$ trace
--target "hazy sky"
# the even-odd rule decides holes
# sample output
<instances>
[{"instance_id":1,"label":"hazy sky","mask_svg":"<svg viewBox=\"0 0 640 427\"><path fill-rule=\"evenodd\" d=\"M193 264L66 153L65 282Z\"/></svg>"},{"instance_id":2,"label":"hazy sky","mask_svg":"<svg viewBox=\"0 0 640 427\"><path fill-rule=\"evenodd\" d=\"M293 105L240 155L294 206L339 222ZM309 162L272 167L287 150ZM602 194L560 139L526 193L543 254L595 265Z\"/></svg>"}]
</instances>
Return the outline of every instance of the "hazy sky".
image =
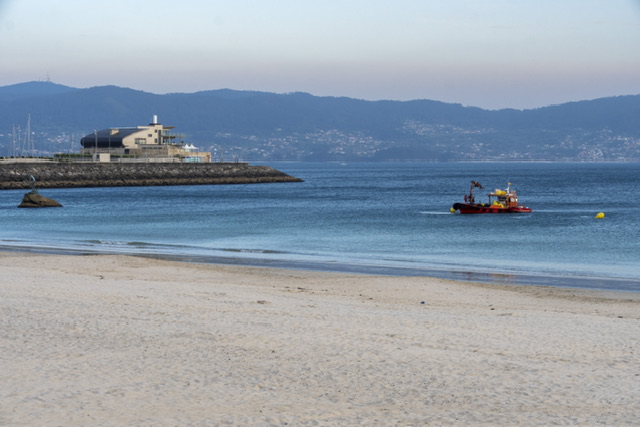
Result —
<instances>
[{"instance_id":1,"label":"hazy sky","mask_svg":"<svg viewBox=\"0 0 640 427\"><path fill-rule=\"evenodd\" d=\"M425 98L488 108L528 108L615 95L640 94L640 0L196 0L0 0L0 86L49 78L54 82L76 87L115 85L157 93L184 92L224 88L278 92L302 91L322 96L345 96L371 100L386 99L401 100Z\"/></svg>"}]
</instances>

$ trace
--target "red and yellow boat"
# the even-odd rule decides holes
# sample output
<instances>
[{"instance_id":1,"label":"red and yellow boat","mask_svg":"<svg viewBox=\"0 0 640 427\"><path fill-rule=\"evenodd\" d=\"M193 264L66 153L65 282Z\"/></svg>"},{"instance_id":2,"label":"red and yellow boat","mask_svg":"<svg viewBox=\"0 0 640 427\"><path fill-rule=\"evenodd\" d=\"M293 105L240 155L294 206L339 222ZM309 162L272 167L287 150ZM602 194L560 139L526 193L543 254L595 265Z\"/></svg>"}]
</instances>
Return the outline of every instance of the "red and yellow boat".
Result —
<instances>
[{"instance_id":1,"label":"red and yellow boat","mask_svg":"<svg viewBox=\"0 0 640 427\"><path fill-rule=\"evenodd\" d=\"M474 189L477 188L483 189L483 187L478 181L471 181L471 185L469 194L464 196L464 203L455 203L451 209L452 214L458 211L462 214L506 213L527 213L532 211L531 209L518 203L516 191L511 189L511 183L508 183L506 190L495 189L495 191L488 194L488 203L475 203Z\"/></svg>"}]
</instances>

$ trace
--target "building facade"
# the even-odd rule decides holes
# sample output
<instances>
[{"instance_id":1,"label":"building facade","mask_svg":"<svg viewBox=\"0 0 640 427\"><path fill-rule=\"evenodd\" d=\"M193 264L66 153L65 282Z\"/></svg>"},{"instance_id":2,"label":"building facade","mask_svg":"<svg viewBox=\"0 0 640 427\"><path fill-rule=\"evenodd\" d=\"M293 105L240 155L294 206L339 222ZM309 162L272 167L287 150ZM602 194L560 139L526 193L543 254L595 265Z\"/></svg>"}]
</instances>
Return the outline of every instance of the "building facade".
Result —
<instances>
[{"instance_id":1,"label":"building facade","mask_svg":"<svg viewBox=\"0 0 640 427\"><path fill-rule=\"evenodd\" d=\"M160 161L201 162L211 162L211 153L199 151L195 146L184 144L184 135L172 133L173 126L165 126L157 122L157 116L154 115L149 125L130 128L110 128L96 131L81 138L82 154L93 156L95 161L110 161L112 156L139 158Z\"/></svg>"}]
</instances>

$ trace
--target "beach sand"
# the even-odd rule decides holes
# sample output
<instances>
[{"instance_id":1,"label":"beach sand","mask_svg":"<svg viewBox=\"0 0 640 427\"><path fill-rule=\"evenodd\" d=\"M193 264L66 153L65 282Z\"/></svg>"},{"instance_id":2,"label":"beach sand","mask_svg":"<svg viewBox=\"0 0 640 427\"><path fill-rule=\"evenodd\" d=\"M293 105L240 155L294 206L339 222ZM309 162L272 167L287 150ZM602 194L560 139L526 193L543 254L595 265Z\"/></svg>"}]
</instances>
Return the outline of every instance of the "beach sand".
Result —
<instances>
[{"instance_id":1,"label":"beach sand","mask_svg":"<svg viewBox=\"0 0 640 427\"><path fill-rule=\"evenodd\" d=\"M144 426L211 425L276 426L505 425L639 425L640 417L640 295L636 293L599 292L544 287L483 285L417 277L407 278L185 263L115 255L75 256L0 252L0 426L140 425Z\"/></svg>"}]
</instances>

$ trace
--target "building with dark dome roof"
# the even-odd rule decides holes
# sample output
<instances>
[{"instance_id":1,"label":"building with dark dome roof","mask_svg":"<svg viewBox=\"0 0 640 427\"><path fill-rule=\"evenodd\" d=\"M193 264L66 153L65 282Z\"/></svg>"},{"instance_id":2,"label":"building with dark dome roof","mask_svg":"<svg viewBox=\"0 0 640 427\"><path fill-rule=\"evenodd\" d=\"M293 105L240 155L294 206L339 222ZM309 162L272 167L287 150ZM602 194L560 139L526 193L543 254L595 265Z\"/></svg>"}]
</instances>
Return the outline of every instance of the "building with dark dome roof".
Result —
<instances>
[{"instance_id":1,"label":"building with dark dome roof","mask_svg":"<svg viewBox=\"0 0 640 427\"><path fill-rule=\"evenodd\" d=\"M118 128L112 128L97 130L81 138L82 153L94 155L94 160L110 161L111 156L127 156L159 161L202 162L211 162L211 156L210 152L199 152L195 146L184 144L184 135L172 133L173 126L165 126L157 122L157 116L154 115L150 124L145 126Z\"/></svg>"}]
</instances>

